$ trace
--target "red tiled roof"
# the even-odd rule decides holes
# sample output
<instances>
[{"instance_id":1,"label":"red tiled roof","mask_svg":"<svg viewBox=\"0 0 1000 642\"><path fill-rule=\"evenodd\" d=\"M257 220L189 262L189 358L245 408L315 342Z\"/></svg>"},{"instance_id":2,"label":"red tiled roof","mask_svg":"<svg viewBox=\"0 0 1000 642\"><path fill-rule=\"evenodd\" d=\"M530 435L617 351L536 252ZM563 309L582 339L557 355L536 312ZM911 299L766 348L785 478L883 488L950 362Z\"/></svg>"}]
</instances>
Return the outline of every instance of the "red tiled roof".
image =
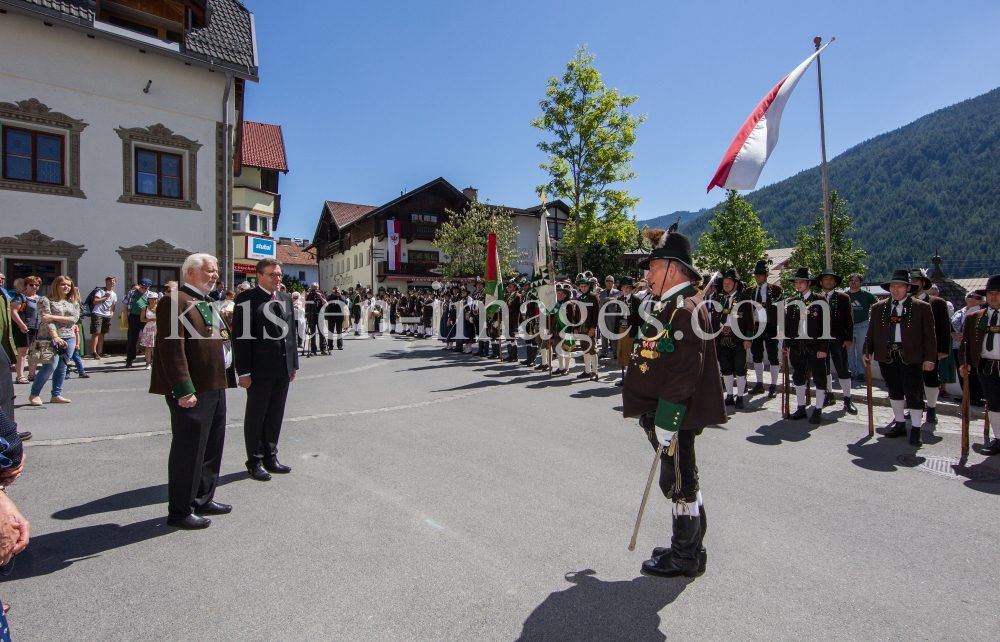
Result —
<instances>
[{"instance_id":1,"label":"red tiled roof","mask_svg":"<svg viewBox=\"0 0 1000 642\"><path fill-rule=\"evenodd\" d=\"M334 218L339 229L359 219L369 212L377 208L373 206L361 205L330 201L326 201L326 206Z\"/></svg>"},{"instance_id":2,"label":"red tiled roof","mask_svg":"<svg viewBox=\"0 0 1000 642\"><path fill-rule=\"evenodd\" d=\"M283 141L282 131L280 126L248 121L244 121L242 125L242 165L287 172L288 169Z\"/></svg>"},{"instance_id":3,"label":"red tiled roof","mask_svg":"<svg viewBox=\"0 0 1000 642\"><path fill-rule=\"evenodd\" d=\"M283 264L317 265L316 250L305 251L306 245L300 245L294 244L288 245L284 245L279 242L277 245L276 259Z\"/></svg>"}]
</instances>

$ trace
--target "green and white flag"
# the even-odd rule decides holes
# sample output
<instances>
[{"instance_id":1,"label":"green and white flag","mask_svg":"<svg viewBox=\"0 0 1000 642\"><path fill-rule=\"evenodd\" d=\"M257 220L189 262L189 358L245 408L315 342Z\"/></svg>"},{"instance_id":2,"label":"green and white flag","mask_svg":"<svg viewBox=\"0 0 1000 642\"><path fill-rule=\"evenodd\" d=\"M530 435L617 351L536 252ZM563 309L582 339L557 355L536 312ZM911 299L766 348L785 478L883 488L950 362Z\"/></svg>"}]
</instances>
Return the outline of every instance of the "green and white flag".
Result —
<instances>
[{"instance_id":1,"label":"green and white flag","mask_svg":"<svg viewBox=\"0 0 1000 642\"><path fill-rule=\"evenodd\" d=\"M532 291L536 295L541 314L550 314L556 307L555 275L552 265L551 246L547 223L547 211L543 205L541 213L535 261L531 282Z\"/></svg>"},{"instance_id":2,"label":"green and white flag","mask_svg":"<svg viewBox=\"0 0 1000 642\"><path fill-rule=\"evenodd\" d=\"M503 286L499 258L497 250L497 237L495 233L488 234L488 251L485 281L486 281L485 293L486 313L488 317L493 316L500 308L500 303L504 301L503 294Z\"/></svg>"}]
</instances>

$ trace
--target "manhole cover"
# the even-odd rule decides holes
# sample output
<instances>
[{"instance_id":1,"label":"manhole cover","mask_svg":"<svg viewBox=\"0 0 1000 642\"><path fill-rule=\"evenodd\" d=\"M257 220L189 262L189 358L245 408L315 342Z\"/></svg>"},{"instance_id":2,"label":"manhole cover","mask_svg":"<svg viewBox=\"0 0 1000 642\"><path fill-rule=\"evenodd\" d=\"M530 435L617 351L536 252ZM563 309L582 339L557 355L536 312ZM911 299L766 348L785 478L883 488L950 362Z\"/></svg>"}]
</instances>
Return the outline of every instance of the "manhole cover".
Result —
<instances>
[{"instance_id":1,"label":"manhole cover","mask_svg":"<svg viewBox=\"0 0 1000 642\"><path fill-rule=\"evenodd\" d=\"M897 457L897 461L902 465L945 478L961 481L969 481L977 483L1000 483L1000 471L983 465L970 466L960 466L958 458L935 456L924 456L907 454Z\"/></svg>"}]
</instances>

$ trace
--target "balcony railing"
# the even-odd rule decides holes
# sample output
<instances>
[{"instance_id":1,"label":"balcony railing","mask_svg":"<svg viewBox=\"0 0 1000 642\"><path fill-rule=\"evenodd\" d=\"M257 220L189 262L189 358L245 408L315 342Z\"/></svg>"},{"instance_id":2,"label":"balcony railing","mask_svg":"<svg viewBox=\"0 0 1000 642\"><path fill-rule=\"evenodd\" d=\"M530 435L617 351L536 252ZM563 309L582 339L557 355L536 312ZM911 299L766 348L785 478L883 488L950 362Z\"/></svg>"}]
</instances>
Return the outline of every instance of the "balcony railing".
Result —
<instances>
[{"instance_id":1,"label":"balcony railing","mask_svg":"<svg viewBox=\"0 0 1000 642\"><path fill-rule=\"evenodd\" d=\"M388 261L380 261L378 264L378 276L403 276L433 278L440 276L430 271L437 268L439 264L435 263L419 263L403 262L398 265L396 270L388 270Z\"/></svg>"}]
</instances>

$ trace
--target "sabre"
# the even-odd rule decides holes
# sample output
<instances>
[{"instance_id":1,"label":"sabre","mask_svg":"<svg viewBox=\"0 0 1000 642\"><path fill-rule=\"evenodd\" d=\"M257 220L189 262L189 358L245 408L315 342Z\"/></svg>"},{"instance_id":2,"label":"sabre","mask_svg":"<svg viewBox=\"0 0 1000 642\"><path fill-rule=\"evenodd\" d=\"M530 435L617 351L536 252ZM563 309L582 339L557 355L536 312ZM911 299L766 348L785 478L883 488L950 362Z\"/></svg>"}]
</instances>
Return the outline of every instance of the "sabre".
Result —
<instances>
[{"instance_id":1,"label":"sabre","mask_svg":"<svg viewBox=\"0 0 1000 642\"><path fill-rule=\"evenodd\" d=\"M873 410L872 391L872 378L871 363L870 359L866 365L867 389L868 423L869 431L869 437L874 437L875 433L874 426Z\"/></svg>"},{"instance_id":2,"label":"sabre","mask_svg":"<svg viewBox=\"0 0 1000 642\"><path fill-rule=\"evenodd\" d=\"M789 372L788 357L787 353L783 353L783 369L784 375L783 398L783 404L782 411L784 419L788 419L790 414L790 407Z\"/></svg>"},{"instance_id":3,"label":"sabre","mask_svg":"<svg viewBox=\"0 0 1000 642\"><path fill-rule=\"evenodd\" d=\"M961 435L961 449L963 456L967 456L969 451L969 430L970 416L969 397L970 393L969 384L969 378L970 374L968 370L963 378L962 420Z\"/></svg>"},{"instance_id":4,"label":"sabre","mask_svg":"<svg viewBox=\"0 0 1000 642\"><path fill-rule=\"evenodd\" d=\"M988 444L990 440L989 438L990 432L990 424L989 407L988 402L984 409L985 414L984 429L984 445Z\"/></svg>"},{"instance_id":5,"label":"sabre","mask_svg":"<svg viewBox=\"0 0 1000 642\"><path fill-rule=\"evenodd\" d=\"M630 552L635 550L637 537L641 521L651 488L657 465L660 459L663 449L662 442L658 447L655 454L655 458L650 471L645 489L637 517L634 530L628 549ZM676 433L674 438L676 440Z\"/></svg>"}]
</instances>

